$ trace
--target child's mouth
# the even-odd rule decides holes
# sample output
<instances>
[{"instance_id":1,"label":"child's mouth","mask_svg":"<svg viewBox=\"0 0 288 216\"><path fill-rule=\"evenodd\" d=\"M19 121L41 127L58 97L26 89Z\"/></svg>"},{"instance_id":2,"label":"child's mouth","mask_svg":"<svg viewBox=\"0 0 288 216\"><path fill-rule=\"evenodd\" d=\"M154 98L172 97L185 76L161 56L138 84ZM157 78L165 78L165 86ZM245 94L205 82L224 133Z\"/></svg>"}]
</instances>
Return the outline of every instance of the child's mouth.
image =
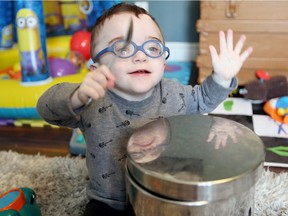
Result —
<instances>
[{"instance_id":1,"label":"child's mouth","mask_svg":"<svg viewBox=\"0 0 288 216\"><path fill-rule=\"evenodd\" d=\"M136 75L142 75L148 74L152 73L146 70L138 70L133 72L132 72L129 74Z\"/></svg>"}]
</instances>

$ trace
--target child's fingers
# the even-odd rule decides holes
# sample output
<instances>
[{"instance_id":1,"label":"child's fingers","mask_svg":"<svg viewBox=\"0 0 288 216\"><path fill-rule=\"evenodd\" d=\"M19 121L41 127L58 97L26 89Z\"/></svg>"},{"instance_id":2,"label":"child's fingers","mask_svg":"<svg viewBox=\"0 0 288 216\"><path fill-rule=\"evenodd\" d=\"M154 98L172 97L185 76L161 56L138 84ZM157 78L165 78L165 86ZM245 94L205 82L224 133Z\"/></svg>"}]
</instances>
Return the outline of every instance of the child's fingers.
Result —
<instances>
[{"instance_id":1,"label":"child's fingers","mask_svg":"<svg viewBox=\"0 0 288 216\"><path fill-rule=\"evenodd\" d=\"M244 51L240 56L242 62L246 61L246 60L250 55L253 51L253 47L250 47Z\"/></svg>"},{"instance_id":2,"label":"child's fingers","mask_svg":"<svg viewBox=\"0 0 288 216\"><path fill-rule=\"evenodd\" d=\"M214 148L218 149L222 147L225 147L227 142L227 136L225 137L218 137L217 143L216 146L218 146Z\"/></svg>"},{"instance_id":3,"label":"child's fingers","mask_svg":"<svg viewBox=\"0 0 288 216\"><path fill-rule=\"evenodd\" d=\"M237 55L239 55L243 47L246 40L246 36L245 35L241 35L241 36L236 45L234 50Z\"/></svg>"},{"instance_id":4,"label":"child's fingers","mask_svg":"<svg viewBox=\"0 0 288 216\"><path fill-rule=\"evenodd\" d=\"M105 90L101 85L96 82L87 82L85 83L83 82L80 87L78 91L78 96L79 100L83 102L84 104L91 98L94 100L96 100L104 96L106 91Z\"/></svg>"},{"instance_id":5,"label":"child's fingers","mask_svg":"<svg viewBox=\"0 0 288 216\"><path fill-rule=\"evenodd\" d=\"M219 39L220 49L220 53L226 52L227 50L227 45L225 35L226 34L222 31L220 31L219 34Z\"/></svg>"},{"instance_id":6,"label":"child's fingers","mask_svg":"<svg viewBox=\"0 0 288 216\"><path fill-rule=\"evenodd\" d=\"M207 142L211 142L215 136L215 133L212 133L210 132L208 137L206 141Z\"/></svg>"},{"instance_id":7,"label":"child's fingers","mask_svg":"<svg viewBox=\"0 0 288 216\"><path fill-rule=\"evenodd\" d=\"M90 94L90 97L94 100L96 100L100 98L104 97L105 93L106 93L106 89L103 88L103 86L97 83L95 83L95 85L89 89L90 91L89 96Z\"/></svg>"},{"instance_id":8,"label":"child's fingers","mask_svg":"<svg viewBox=\"0 0 288 216\"><path fill-rule=\"evenodd\" d=\"M234 144L236 144L238 140L237 139L236 135L235 134L231 134L230 137L232 140Z\"/></svg>"},{"instance_id":9,"label":"child's fingers","mask_svg":"<svg viewBox=\"0 0 288 216\"><path fill-rule=\"evenodd\" d=\"M106 65L102 65L99 69L100 69L102 73L105 77L106 81L106 87L108 88L112 88L114 86L115 78L114 76Z\"/></svg>"},{"instance_id":10,"label":"child's fingers","mask_svg":"<svg viewBox=\"0 0 288 216\"><path fill-rule=\"evenodd\" d=\"M94 100L96 100L103 97L106 93L107 89L113 87L114 83L114 77L106 66L101 66L95 69L94 69L86 75L79 89L78 94L79 99L84 103L86 100L87 102L90 97Z\"/></svg>"},{"instance_id":11,"label":"child's fingers","mask_svg":"<svg viewBox=\"0 0 288 216\"><path fill-rule=\"evenodd\" d=\"M101 66L95 70L91 71L91 79L95 82L99 83L102 87L106 89L109 88L113 87L115 79L114 75L112 74L107 66L103 65Z\"/></svg>"},{"instance_id":12,"label":"child's fingers","mask_svg":"<svg viewBox=\"0 0 288 216\"><path fill-rule=\"evenodd\" d=\"M227 47L229 51L233 51L233 31L230 29L228 29L227 34Z\"/></svg>"},{"instance_id":13,"label":"child's fingers","mask_svg":"<svg viewBox=\"0 0 288 216\"><path fill-rule=\"evenodd\" d=\"M210 54L212 59L212 63L217 61L218 57L218 55L215 47L211 45L209 46Z\"/></svg>"}]
</instances>

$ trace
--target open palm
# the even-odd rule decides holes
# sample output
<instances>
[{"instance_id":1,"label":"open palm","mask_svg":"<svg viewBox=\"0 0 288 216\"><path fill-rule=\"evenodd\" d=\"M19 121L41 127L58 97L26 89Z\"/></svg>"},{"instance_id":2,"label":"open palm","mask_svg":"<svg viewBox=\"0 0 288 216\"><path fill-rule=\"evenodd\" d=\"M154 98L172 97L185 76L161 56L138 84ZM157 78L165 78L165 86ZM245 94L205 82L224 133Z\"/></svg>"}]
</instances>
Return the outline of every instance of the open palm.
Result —
<instances>
[{"instance_id":1,"label":"open palm","mask_svg":"<svg viewBox=\"0 0 288 216\"><path fill-rule=\"evenodd\" d=\"M243 47L246 39L245 35L242 35L236 44L235 49L233 46L233 32L230 28L227 32L227 37L225 37L225 33L222 31L219 32L219 37L220 49L219 56L218 54L215 47L211 45L209 47L212 60L213 69L215 74L225 79L226 80L231 80L240 70L243 64L250 54L252 53L253 49L252 47L247 48L244 52L241 53Z\"/></svg>"}]
</instances>

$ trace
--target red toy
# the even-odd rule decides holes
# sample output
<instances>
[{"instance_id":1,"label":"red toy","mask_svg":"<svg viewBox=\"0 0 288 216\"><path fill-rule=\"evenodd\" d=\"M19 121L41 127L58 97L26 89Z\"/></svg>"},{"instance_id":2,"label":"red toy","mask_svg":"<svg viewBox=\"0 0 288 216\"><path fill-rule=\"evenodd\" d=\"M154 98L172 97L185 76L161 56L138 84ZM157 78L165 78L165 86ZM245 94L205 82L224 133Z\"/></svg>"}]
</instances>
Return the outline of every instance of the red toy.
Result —
<instances>
[{"instance_id":1,"label":"red toy","mask_svg":"<svg viewBox=\"0 0 288 216\"><path fill-rule=\"evenodd\" d=\"M71 39L70 46L71 51L77 51L81 53L82 53L86 60L90 59L90 43L91 33L87 31L78 31L73 35Z\"/></svg>"}]
</instances>

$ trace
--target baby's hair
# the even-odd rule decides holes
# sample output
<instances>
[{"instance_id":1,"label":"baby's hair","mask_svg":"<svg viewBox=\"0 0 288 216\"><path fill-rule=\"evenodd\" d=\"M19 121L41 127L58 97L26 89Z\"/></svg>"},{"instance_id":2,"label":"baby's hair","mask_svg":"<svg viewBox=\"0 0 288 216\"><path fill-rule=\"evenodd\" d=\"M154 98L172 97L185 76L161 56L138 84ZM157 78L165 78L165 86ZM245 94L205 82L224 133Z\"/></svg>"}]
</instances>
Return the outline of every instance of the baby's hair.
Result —
<instances>
[{"instance_id":1,"label":"baby's hair","mask_svg":"<svg viewBox=\"0 0 288 216\"><path fill-rule=\"evenodd\" d=\"M123 3L123 2L113 6L104 12L96 21L92 29L91 37L90 50L90 54L92 58L94 55L94 53L93 53L96 43L95 44L95 39L97 36L101 28L106 20L111 18L114 15L122 13L130 13L136 16L137 17L139 17L140 14L144 14L149 16L155 23L158 27L163 37L163 35L161 29L155 18L144 9L134 4Z\"/></svg>"}]
</instances>

